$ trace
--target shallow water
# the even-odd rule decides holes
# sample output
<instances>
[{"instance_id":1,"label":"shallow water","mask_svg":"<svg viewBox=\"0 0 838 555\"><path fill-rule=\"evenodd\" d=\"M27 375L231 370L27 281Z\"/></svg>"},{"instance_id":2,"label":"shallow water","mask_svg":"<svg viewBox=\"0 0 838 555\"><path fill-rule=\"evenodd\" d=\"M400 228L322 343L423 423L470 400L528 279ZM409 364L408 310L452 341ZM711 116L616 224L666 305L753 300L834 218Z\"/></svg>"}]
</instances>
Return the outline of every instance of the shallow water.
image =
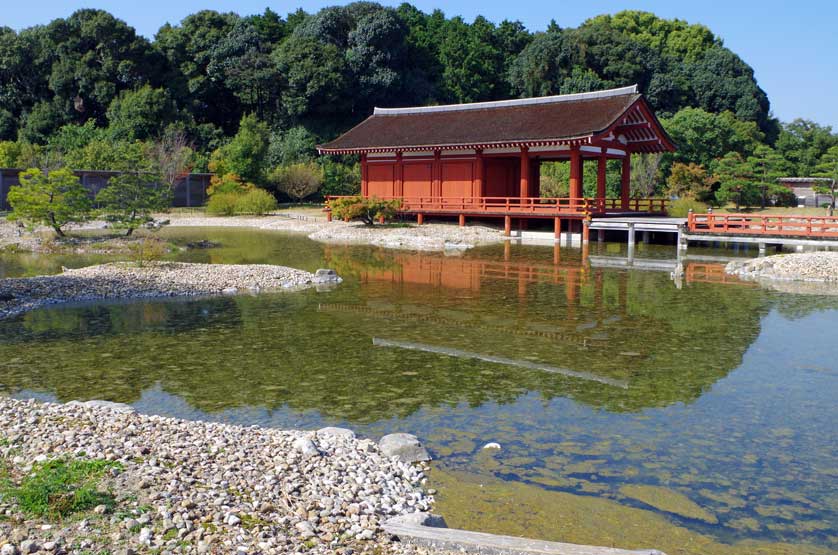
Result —
<instances>
[{"instance_id":1,"label":"shallow water","mask_svg":"<svg viewBox=\"0 0 838 555\"><path fill-rule=\"evenodd\" d=\"M203 299L91 304L43 309L0 323L0 392L64 401L95 398L131 403L144 412L249 424L308 428L341 424L372 437L397 430L418 434L434 454L441 489L438 507L453 523L504 533L498 515L510 512L509 498L527 526L510 531L552 538L641 548L636 542L663 541L625 533L614 538L605 527L580 534L588 524L545 526L570 499L603 501L616 511L632 509L649 518L643 526L664 522L717 545L738 546L744 541L790 546L788 552L838 548L837 365L834 335L838 325L838 302L835 298L775 294L722 276L713 264L692 264L678 288L667 272L615 270L582 264L579 249L521 246L480 248L458 256L402 253L371 248L324 246L301 237L246 230L168 229L163 233L177 245L204 238L220 243L218 248L183 251L172 258L194 262L283 264L308 269L334 267L346 281L334 290ZM7 255L0 259L0 276L29 275L103 260L107 258ZM490 483L497 494L473 510L459 501L471 481ZM673 247L638 245L638 257L666 258L674 255ZM594 245L591 254L620 255L621 245ZM544 500L552 492L575 494L554 506ZM499 442L501 451L481 450L486 442Z\"/></svg>"}]
</instances>

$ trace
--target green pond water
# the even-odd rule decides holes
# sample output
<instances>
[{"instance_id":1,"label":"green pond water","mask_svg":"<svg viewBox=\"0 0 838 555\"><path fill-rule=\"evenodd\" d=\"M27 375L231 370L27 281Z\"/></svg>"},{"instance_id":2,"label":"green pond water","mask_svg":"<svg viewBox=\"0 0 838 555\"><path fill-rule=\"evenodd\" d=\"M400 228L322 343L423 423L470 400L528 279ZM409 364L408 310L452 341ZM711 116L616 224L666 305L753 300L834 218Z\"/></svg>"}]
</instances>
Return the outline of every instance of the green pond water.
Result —
<instances>
[{"instance_id":1,"label":"green pond water","mask_svg":"<svg viewBox=\"0 0 838 555\"><path fill-rule=\"evenodd\" d=\"M346 281L333 289L214 298L97 303L46 308L0 323L0 393L51 400L102 399L130 403L142 412L236 423L311 429L326 425L346 426L369 438L400 430L417 434L436 457L431 479L440 488L437 507L453 524L483 530L624 547L656 547L672 553L827 553L838 549L838 358L836 354L838 298L777 294L694 267L677 288L668 272L609 269L582 263L579 249L498 245L452 256L321 245L301 237L248 230L170 229L162 233L177 245L208 238L219 246L183 251L171 257L193 262L282 264L307 269L333 267ZM102 256L44 256L0 255L0 277L43 274L110 259ZM638 245L638 257L673 257L674 247ZM593 245L591 254L620 255L621 245ZM482 450L487 441L500 443L501 450ZM633 529L666 531L657 538Z\"/></svg>"}]
</instances>

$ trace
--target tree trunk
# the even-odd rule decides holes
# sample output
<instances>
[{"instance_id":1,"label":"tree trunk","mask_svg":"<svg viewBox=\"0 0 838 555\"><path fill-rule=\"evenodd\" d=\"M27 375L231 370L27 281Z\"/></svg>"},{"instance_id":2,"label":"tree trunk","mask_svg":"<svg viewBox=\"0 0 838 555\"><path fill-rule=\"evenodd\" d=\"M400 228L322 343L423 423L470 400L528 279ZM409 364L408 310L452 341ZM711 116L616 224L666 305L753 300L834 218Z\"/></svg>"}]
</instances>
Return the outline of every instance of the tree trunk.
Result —
<instances>
[{"instance_id":1,"label":"tree trunk","mask_svg":"<svg viewBox=\"0 0 838 555\"><path fill-rule=\"evenodd\" d=\"M50 225L56 233L58 237L65 237L65 234L59 225L56 223L54 213L49 214Z\"/></svg>"},{"instance_id":2,"label":"tree trunk","mask_svg":"<svg viewBox=\"0 0 838 555\"><path fill-rule=\"evenodd\" d=\"M126 232L125 236L128 237L132 236L133 231L134 229L133 227L129 227Z\"/></svg>"}]
</instances>

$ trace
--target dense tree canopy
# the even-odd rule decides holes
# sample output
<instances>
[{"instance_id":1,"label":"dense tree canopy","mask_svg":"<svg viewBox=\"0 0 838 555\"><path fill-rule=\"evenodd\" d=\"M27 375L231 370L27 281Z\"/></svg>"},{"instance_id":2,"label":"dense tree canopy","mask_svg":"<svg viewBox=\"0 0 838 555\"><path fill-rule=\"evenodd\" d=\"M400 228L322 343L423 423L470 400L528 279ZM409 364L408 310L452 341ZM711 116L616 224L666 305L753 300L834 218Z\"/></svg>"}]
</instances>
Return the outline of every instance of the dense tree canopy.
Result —
<instances>
[{"instance_id":1,"label":"dense tree canopy","mask_svg":"<svg viewBox=\"0 0 838 555\"><path fill-rule=\"evenodd\" d=\"M838 136L830 129L802 119L783 125L771 117L768 98L756 82L753 70L707 27L635 10L593 17L574 29L552 22L544 32L531 33L519 22L447 17L440 9L428 14L406 3L395 9L364 1L308 13L300 9L283 17L272 10L249 16L205 10L160 28L152 41L142 37L128 24L101 10L83 9L49 23L18 31L0 27L0 141L18 141L14 148L3 142L3 159L18 162L46 149L59 151L66 163L92 168L136 158L136 141L151 142L173 131L184 134L196 152L195 170L206 170L211 154L215 164L230 164L247 179L259 182L275 167L313 160L315 143L327 141L369 115L373 107L477 101L575 92L638 84L678 145L678 154L660 159L658 181L661 190L674 163L696 165L690 170L713 175L720 160L733 151L746 163L783 158L782 171L795 176L814 173L825 153L838 144ZM355 179L354 159L318 160L330 187L345 187L329 179ZM246 168L240 154L249 152L259 157ZM117 154L106 153L110 144Z\"/></svg>"}]
</instances>

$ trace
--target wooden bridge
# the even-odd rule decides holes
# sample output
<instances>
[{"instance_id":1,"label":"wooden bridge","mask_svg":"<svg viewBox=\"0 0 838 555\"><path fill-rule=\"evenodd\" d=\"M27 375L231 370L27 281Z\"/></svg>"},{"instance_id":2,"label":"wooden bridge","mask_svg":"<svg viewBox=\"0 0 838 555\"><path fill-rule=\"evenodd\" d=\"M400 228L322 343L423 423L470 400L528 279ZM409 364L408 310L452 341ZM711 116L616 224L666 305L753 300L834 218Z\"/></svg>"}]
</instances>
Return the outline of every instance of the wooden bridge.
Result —
<instances>
[{"instance_id":1,"label":"wooden bridge","mask_svg":"<svg viewBox=\"0 0 838 555\"><path fill-rule=\"evenodd\" d=\"M761 253L765 252L767 244L794 246L801 248L805 246L820 247L838 247L838 217L824 216L727 214L691 214L687 217L686 232L681 235L684 246L689 241L712 241L738 243L757 244Z\"/></svg>"}]
</instances>

